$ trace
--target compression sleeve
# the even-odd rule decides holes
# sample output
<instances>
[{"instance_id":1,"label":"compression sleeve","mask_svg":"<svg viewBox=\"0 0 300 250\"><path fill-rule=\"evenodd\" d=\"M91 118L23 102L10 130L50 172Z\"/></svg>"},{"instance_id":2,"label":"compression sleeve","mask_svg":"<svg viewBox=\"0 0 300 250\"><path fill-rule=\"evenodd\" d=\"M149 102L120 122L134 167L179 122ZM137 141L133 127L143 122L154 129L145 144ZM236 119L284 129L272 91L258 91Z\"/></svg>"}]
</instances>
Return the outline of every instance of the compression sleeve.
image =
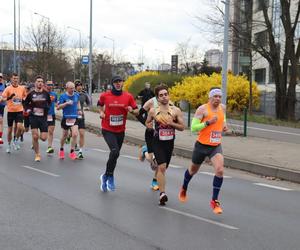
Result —
<instances>
[{"instance_id":1,"label":"compression sleeve","mask_svg":"<svg viewBox=\"0 0 300 250\"><path fill-rule=\"evenodd\" d=\"M203 122L201 123L199 119L195 118L192 119L191 130L193 132L198 132L205 128L206 126L205 122Z\"/></svg>"}]
</instances>

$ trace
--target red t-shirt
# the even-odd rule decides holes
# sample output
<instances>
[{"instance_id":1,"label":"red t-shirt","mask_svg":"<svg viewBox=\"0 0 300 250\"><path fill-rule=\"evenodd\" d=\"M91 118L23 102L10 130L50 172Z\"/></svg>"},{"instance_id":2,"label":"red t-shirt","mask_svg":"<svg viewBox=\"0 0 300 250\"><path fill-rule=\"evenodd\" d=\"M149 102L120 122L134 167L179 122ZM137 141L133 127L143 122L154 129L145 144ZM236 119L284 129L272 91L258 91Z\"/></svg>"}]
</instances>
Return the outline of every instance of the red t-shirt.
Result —
<instances>
[{"instance_id":1,"label":"red t-shirt","mask_svg":"<svg viewBox=\"0 0 300 250\"><path fill-rule=\"evenodd\" d=\"M120 132L124 132L125 130L126 121L128 110L128 106L130 106L134 109L138 108L137 107L136 103L133 97L130 93L126 92L121 92L123 93L119 96L113 95L110 90L109 92L102 93L99 98L99 105L101 106L105 106L105 117L102 121L101 125L103 129L113 132L119 133Z\"/></svg>"}]
</instances>

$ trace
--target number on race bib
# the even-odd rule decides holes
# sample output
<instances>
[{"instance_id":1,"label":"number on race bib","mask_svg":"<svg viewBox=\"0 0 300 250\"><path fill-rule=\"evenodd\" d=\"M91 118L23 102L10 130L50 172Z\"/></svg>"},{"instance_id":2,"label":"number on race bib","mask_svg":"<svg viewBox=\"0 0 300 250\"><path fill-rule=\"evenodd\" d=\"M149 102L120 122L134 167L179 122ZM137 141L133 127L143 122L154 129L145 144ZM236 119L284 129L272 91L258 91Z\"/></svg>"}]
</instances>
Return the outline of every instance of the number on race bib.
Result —
<instances>
[{"instance_id":1,"label":"number on race bib","mask_svg":"<svg viewBox=\"0 0 300 250\"><path fill-rule=\"evenodd\" d=\"M168 140L173 140L175 135L175 133L174 129L159 129L159 140L165 141Z\"/></svg>"},{"instance_id":2,"label":"number on race bib","mask_svg":"<svg viewBox=\"0 0 300 250\"><path fill-rule=\"evenodd\" d=\"M213 143L219 143L221 142L222 132L218 131L212 131L210 137L210 142Z\"/></svg>"},{"instance_id":3,"label":"number on race bib","mask_svg":"<svg viewBox=\"0 0 300 250\"><path fill-rule=\"evenodd\" d=\"M77 119L66 119L66 125L69 126L73 126L75 124L76 120Z\"/></svg>"},{"instance_id":4,"label":"number on race bib","mask_svg":"<svg viewBox=\"0 0 300 250\"><path fill-rule=\"evenodd\" d=\"M123 115L110 115L110 126L119 126L123 125Z\"/></svg>"}]
</instances>

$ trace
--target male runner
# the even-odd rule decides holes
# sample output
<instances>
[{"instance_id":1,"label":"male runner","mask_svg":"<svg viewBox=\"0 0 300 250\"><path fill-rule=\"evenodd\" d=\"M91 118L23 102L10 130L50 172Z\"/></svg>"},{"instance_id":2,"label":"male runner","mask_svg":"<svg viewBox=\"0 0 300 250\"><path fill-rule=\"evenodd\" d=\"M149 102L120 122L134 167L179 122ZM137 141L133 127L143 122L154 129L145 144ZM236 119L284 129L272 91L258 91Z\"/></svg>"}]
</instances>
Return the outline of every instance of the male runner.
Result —
<instances>
[{"instance_id":1,"label":"male runner","mask_svg":"<svg viewBox=\"0 0 300 250\"><path fill-rule=\"evenodd\" d=\"M223 211L218 200L218 196L223 182L224 162L224 158L222 152L221 142L222 136L222 132L227 130L225 111L226 110L225 106L221 104L222 92L220 88L214 87L209 91L209 100L207 104L202 105L196 110L191 127L192 132L198 132L198 138L195 144L192 157L192 165L185 171L183 184L179 193L178 197L181 202L187 202L187 191L188 185L193 176L197 173L202 163L206 157L209 157L214 167L215 173L213 181L213 190L212 199L210 203L212 209L215 214L221 214Z\"/></svg>"},{"instance_id":2,"label":"male runner","mask_svg":"<svg viewBox=\"0 0 300 250\"><path fill-rule=\"evenodd\" d=\"M47 118L48 130L48 147L46 152L50 155L54 153L53 145L53 141L55 126L56 117L55 114L55 107L57 103L57 94L53 91L53 87L54 85L52 81L47 81L46 84L45 88L48 93L49 93L51 101L51 104L49 109Z\"/></svg>"},{"instance_id":3,"label":"male runner","mask_svg":"<svg viewBox=\"0 0 300 250\"><path fill-rule=\"evenodd\" d=\"M79 101L80 105L81 115L78 115L78 119L79 137L79 151L77 157L79 159L84 159L83 155L82 150L84 146L85 138L85 125L84 108L84 104L85 104L90 107L91 103L90 99L88 95L84 90L83 92L83 86L82 84L78 79L75 83L76 92L79 94Z\"/></svg>"},{"instance_id":4,"label":"male runner","mask_svg":"<svg viewBox=\"0 0 300 250\"><path fill-rule=\"evenodd\" d=\"M25 99L26 95L26 91L24 87L24 86L19 85L19 78L18 74L14 73L13 72L11 79L11 85L6 88L2 94L0 98L0 102L7 101L7 110L8 108L7 116L8 128L8 132L7 136L8 144L6 151L7 153L11 153L11 148L12 134L13 126L14 122L15 122L17 126L16 137L16 141L14 142L14 146L15 150L19 150L20 148L19 141L18 141L21 134L23 130L23 108L22 101Z\"/></svg>"},{"instance_id":5,"label":"male runner","mask_svg":"<svg viewBox=\"0 0 300 250\"><path fill-rule=\"evenodd\" d=\"M2 140L3 132L3 118L5 106L6 105L5 102L0 102L0 144L3 144L3 138ZM3 79L3 75L4 74L0 73L0 96L1 96L6 87L6 86Z\"/></svg>"},{"instance_id":6,"label":"male runner","mask_svg":"<svg viewBox=\"0 0 300 250\"><path fill-rule=\"evenodd\" d=\"M175 130L184 131L184 124L183 115L180 109L175 106L169 106L169 96L168 87L162 83L155 88L155 94L159 104L158 108L151 108L146 121L146 125L149 129L153 127L153 120L154 122L154 134L153 147L154 153L158 166L158 170L157 177L160 193L159 201L160 205L164 205L169 200L165 192L165 173L167 169L171 159L174 146L175 134Z\"/></svg>"},{"instance_id":7,"label":"male runner","mask_svg":"<svg viewBox=\"0 0 300 250\"><path fill-rule=\"evenodd\" d=\"M40 138L42 141L46 141L48 137L48 127L47 120L48 112L51 102L50 96L48 92L44 90L44 79L40 76L35 77L35 89L28 94L24 102L24 105L26 112L30 113L29 117L31 129L32 136L32 140L33 148L35 152L35 161L40 163L41 159L38 139ZM37 131L40 130L40 134L39 131Z\"/></svg>"},{"instance_id":8,"label":"male runner","mask_svg":"<svg viewBox=\"0 0 300 250\"><path fill-rule=\"evenodd\" d=\"M102 120L102 134L110 150L109 158L106 165L106 169L105 173L100 176L100 182L101 180L100 189L104 192L111 191L115 191L114 172L123 142L125 134L125 128L128 111L137 115L138 113L138 109L135 100L131 94L122 90L124 82L120 76L114 76L111 81L112 85L112 89L108 91L101 94L99 99L100 111L100 117Z\"/></svg>"},{"instance_id":9,"label":"male runner","mask_svg":"<svg viewBox=\"0 0 300 250\"><path fill-rule=\"evenodd\" d=\"M66 92L61 95L58 103L57 110L63 109L63 117L61 123L61 127L63 131L62 136L60 141L60 145L59 158L63 160L65 156L64 151L64 147L65 141L68 135L68 131L70 128L72 133L71 148L69 156L72 160L78 159L75 152L75 145L77 141L78 133L78 115L81 114L79 103L79 95L75 91L75 87L74 83L69 81L66 85Z\"/></svg>"}]
</instances>

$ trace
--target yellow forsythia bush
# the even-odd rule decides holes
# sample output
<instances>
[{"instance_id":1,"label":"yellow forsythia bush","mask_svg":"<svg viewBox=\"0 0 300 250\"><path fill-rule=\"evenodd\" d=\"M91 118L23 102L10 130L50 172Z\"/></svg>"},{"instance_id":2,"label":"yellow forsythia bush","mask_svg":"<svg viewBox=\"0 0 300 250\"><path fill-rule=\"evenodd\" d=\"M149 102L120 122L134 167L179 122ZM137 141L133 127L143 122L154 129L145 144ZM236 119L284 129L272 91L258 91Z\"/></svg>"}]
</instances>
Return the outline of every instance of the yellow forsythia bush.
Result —
<instances>
[{"instance_id":1,"label":"yellow forsythia bush","mask_svg":"<svg viewBox=\"0 0 300 250\"><path fill-rule=\"evenodd\" d=\"M177 102L181 100L186 100L190 103L192 107L196 108L201 105L208 101L208 97L209 91L211 87L221 87L222 78L220 74L215 73L210 76L205 75L201 75L192 77L187 77L183 79L181 83L177 83L170 89L170 93L172 101ZM242 111L246 107L248 107L249 99L249 82L245 76L235 76L231 74L228 74L227 87L227 111ZM259 107L259 96L260 94L256 83L253 83L252 86L253 105L257 108Z\"/></svg>"},{"instance_id":2,"label":"yellow forsythia bush","mask_svg":"<svg viewBox=\"0 0 300 250\"><path fill-rule=\"evenodd\" d=\"M127 79L124 83L124 85L123 89L127 91L128 91L133 82L140 78L145 76L158 75L158 73L153 71L142 71L144 72L140 72L132 76L129 76Z\"/></svg>"}]
</instances>

